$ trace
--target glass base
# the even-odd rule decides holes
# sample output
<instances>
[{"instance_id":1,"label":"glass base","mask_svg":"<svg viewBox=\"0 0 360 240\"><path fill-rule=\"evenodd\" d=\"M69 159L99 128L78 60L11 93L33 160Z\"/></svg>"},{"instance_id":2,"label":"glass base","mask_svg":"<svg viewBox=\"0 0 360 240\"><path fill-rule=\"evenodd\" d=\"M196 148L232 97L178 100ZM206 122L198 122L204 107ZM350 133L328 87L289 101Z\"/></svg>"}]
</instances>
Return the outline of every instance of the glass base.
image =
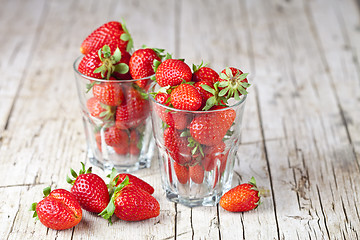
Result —
<instances>
[{"instance_id":1,"label":"glass base","mask_svg":"<svg viewBox=\"0 0 360 240\"><path fill-rule=\"evenodd\" d=\"M112 161L101 161L96 158L92 152L91 149L88 149L88 157L90 164L97 167L101 169L105 172L110 173L114 167L119 173L122 172L131 173L141 169L148 168L150 168L152 157L153 157L155 148L150 146L151 150L146 153L146 155L141 155L136 163L127 165L121 164L114 164L110 162ZM150 143L151 146L154 143Z\"/></svg>"},{"instance_id":2,"label":"glass base","mask_svg":"<svg viewBox=\"0 0 360 240\"><path fill-rule=\"evenodd\" d=\"M209 206L216 206L220 200L221 196L221 194L210 196L202 198L186 198L182 197L179 195L168 190L164 190L166 191L166 196L168 200L177 203L179 203L185 206L190 207Z\"/></svg>"}]
</instances>

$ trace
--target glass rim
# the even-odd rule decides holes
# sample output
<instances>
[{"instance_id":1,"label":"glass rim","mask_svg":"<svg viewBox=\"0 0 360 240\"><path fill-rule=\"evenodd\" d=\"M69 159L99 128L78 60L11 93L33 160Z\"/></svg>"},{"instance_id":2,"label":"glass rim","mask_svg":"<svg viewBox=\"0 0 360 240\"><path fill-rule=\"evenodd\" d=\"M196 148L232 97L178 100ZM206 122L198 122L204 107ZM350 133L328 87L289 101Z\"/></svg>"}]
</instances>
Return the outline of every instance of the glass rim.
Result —
<instances>
[{"instance_id":1,"label":"glass rim","mask_svg":"<svg viewBox=\"0 0 360 240\"><path fill-rule=\"evenodd\" d=\"M156 75L154 74L150 76L138 79L124 79L118 80L120 79L113 80L101 79L90 77L86 75L85 75L78 71L77 66L81 60L85 55L79 55L75 60L73 64L73 68L76 74L77 74L83 78L84 78L90 81L105 82L123 83L127 83L139 81L143 80L147 80L154 76Z\"/></svg>"},{"instance_id":2,"label":"glass rim","mask_svg":"<svg viewBox=\"0 0 360 240\"><path fill-rule=\"evenodd\" d=\"M241 100L232 105L228 106L227 106L224 108L213 110L205 110L207 111L200 110L194 111L178 109L171 107L165 105L160 103L155 100L152 94L150 94L151 89L153 89L157 83L155 81L150 84L147 94L148 92L149 99L153 102L158 105L174 112L178 112L191 113L200 114L211 113L216 112L225 111L229 109L234 108L242 104L244 104L247 97L247 95L242 95Z\"/></svg>"}]
</instances>

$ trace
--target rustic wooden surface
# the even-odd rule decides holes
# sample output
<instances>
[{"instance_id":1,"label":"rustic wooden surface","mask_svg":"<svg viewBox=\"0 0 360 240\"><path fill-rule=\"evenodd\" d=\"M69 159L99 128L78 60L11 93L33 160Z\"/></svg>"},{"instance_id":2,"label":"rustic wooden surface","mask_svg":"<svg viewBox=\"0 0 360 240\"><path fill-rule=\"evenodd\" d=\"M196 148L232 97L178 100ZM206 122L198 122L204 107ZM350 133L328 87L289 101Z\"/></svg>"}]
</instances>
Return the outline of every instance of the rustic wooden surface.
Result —
<instances>
[{"instance_id":1,"label":"rustic wooden surface","mask_svg":"<svg viewBox=\"0 0 360 240\"><path fill-rule=\"evenodd\" d=\"M26 1L0 0L0 163L0 239L360 239L360 233L360 79L360 21L359 6L357 0L308 0L174 1L146 1L30 0ZM110 20L121 20L124 18L138 48L143 44L166 49L177 57L185 58L187 63L210 62L216 70L229 65L239 67L250 74L251 87L245 112L242 137L235 169L234 185L249 180L252 175L257 179L258 185L268 191L259 209L245 213L229 213L218 207L189 208L167 201L161 187L157 161L155 157L150 169L140 171L135 174L155 187L154 195L161 204L161 212L157 218L131 223L118 220L111 226L95 215L85 212L82 222L73 229L62 231L54 231L33 220L28 209L30 204L41 199L41 190L46 186L69 188L65 180L70 168L79 169L81 160L86 162L85 141L75 87L72 63L79 54L79 46L84 37L93 29ZM95 172L105 176L100 170L95 168Z\"/></svg>"}]
</instances>

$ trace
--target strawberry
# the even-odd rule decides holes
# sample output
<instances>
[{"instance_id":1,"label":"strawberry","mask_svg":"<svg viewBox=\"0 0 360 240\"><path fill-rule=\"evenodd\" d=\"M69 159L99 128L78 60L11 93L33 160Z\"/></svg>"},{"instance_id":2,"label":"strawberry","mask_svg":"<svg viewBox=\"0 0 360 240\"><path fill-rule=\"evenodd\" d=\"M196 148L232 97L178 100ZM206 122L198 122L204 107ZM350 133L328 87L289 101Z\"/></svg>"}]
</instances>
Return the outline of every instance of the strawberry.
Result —
<instances>
[{"instance_id":1,"label":"strawberry","mask_svg":"<svg viewBox=\"0 0 360 240\"><path fill-rule=\"evenodd\" d=\"M126 51L128 52L132 49L133 41L125 25L119 22L115 21L111 21L104 24L95 30L88 36L86 38L82 43L80 49L81 53L86 54L94 50L96 51L105 45L109 45L112 47L118 47L122 52Z\"/></svg>"},{"instance_id":2,"label":"strawberry","mask_svg":"<svg viewBox=\"0 0 360 240\"><path fill-rule=\"evenodd\" d=\"M155 77L157 82L161 87L170 86L176 86L183 82L190 82L192 77L192 73L190 68L186 63L181 60L175 59L167 59L161 63L157 68L155 73Z\"/></svg>"},{"instance_id":3,"label":"strawberry","mask_svg":"<svg viewBox=\"0 0 360 240\"><path fill-rule=\"evenodd\" d=\"M198 82L203 81L208 82L213 85L214 83L218 81L219 75L217 72L210 68L205 66L204 67L202 62L199 66L193 65L193 72L192 81L194 82Z\"/></svg>"},{"instance_id":4,"label":"strawberry","mask_svg":"<svg viewBox=\"0 0 360 240\"><path fill-rule=\"evenodd\" d=\"M114 213L119 218L126 221L138 221L156 217L160 214L160 206L158 201L150 194L139 187L133 184L129 184L129 179L130 178L126 177L123 182L118 185L115 190L107 207L100 214L103 218L108 219L111 223L111 217Z\"/></svg>"},{"instance_id":5,"label":"strawberry","mask_svg":"<svg viewBox=\"0 0 360 240\"><path fill-rule=\"evenodd\" d=\"M129 144L130 143L126 142L120 145L114 146L113 148L116 154L121 155L125 155L129 153Z\"/></svg>"},{"instance_id":6,"label":"strawberry","mask_svg":"<svg viewBox=\"0 0 360 240\"><path fill-rule=\"evenodd\" d=\"M125 68L121 71L114 71L112 75L114 77L117 79L122 80L131 80L132 78L130 74L130 69L125 67L130 65L129 64L131 56L128 52L124 52L121 54L121 58L118 64L123 64L121 65Z\"/></svg>"},{"instance_id":7,"label":"strawberry","mask_svg":"<svg viewBox=\"0 0 360 240\"><path fill-rule=\"evenodd\" d=\"M117 172L115 168L113 168L111 174L107 175L110 179L110 184L108 184L112 187L116 187L120 185L125 179L127 177L129 181L129 184L133 184L142 189L150 194L152 194L154 193L154 189L151 185L139 178L134 175L127 173L121 173L117 174Z\"/></svg>"},{"instance_id":8,"label":"strawberry","mask_svg":"<svg viewBox=\"0 0 360 240\"><path fill-rule=\"evenodd\" d=\"M92 98L88 99L86 105L90 115L96 118L104 120L110 120L114 117L115 109L112 107L102 103L95 97L90 97Z\"/></svg>"},{"instance_id":9,"label":"strawberry","mask_svg":"<svg viewBox=\"0 0 360 240\"><path fill-rule=\"evenodd\" d=\"M202 98L200 94L195 87L189 84L182 83L174 89L172 91L170 95L171 103L172 104L174 108L184 110L196 111L197 110L201 107L202 103Z\"/></svg>"},{"instance_id":10,"label":"strawberry","mask_svg":"<svg viewBox=\"0 0 360 240\"><path fill-rule=\"evenodd\" d=\"M115 48L111 49L108 45L105 45L97 51L90 52L83 57L79 64L78 69L79 72L89 77L100 79L105 79L103 78L109 79L111 75L115 72L121 73L125 73L129 71L128 65L121 62L121 53L119 49ZM93 82L92 85L89 85L88 90L90 89L95 82Z\"/></svg>"},{"instance_id":11,"label":"strawberry","mask_svg":"<svg viewBox=\"0 0 360 240\"><path fill-rule=\"evenodd\" d=\"M244 73L240 70L236 68L231 67L227 67L219 74L219 78L218 81L220 82L219 85L220 89L222 89L219 94L219 96L226 96L227 99L233 97L237 100L240 100L240 95L245 95L247 94L246 87L247 89L250 85L248 82L247 78L246 78L248 74Z\"/></svg>"},{"instance_id":12,"label":"strawberry","mask_svg":"<svg viewBox=\"0 0 360 240\"><path fill-rule=\"evenodd\" d=\"M72 228L80 222L82 218L82 210L79 203L76 199L75 196L68 191L64 189L58 189L51 191L51 187L46 187L43 192L45 198L38 203L33 203L30 210L35 211L33 217L38 218L42 224L49 228L56 230L62 230Z\"/></svg>"},{"instance_id":13,"label":"strawberry","mask_svg":"<svg viewBox=\"0 0 360 240\"><path fill-rule=\"evenodd\" d=\"M194 183L201 184L203 183L204 175L204 169L202 165L200 164L194 164L196 165L189 166L189 175L191 179Z\"/></svg>"},{"instance_id":14,"label":"strawberry","mask_svg":"<svg viewBox=\"0 0 360 240\"><path fill-rule=\"evenodd\" d=\"M110 146L117 147L123 145L128 145L129 139L129 137L126 131L120 129L115 126L110 126L112 127L107 128L104 133L105 143Z\"/></svg>"},{"instance_id":15,"label":"strawberry","mask_svg":"<svg viewBox=\"0 0 360 240\"><path fill-rule=\"evenodd\" d=\"M205 145L210 146L219 144L222 140L231 126L234 121L236 116L236 112L232 109L228 109L226 110L216 111L208 113L201 114L197 114L194 118L190 124L190 133L193 138L198 142ZM219 107L219 106L213 109L218 110L224 107Z\"/></svg>"},{"instance_id":16,"label":"strawberry","mask_svg":"<svg viewBox=\"0 0 360 240\"><path fill-rule=\"evenodd\" d=\"M101 136L100 132L96 132L98 133L95 133L95 139L97 147L98 148L101 153L102 151L102 149L101 144L102 146L101 140Z\"/></svg>"},{"instance_id":17,"label":"strawberry","mask_svg":"<svg viewBox=\"0 0 360 240\"><path fill-rule=\"evenodd\" d=\"M115 119L116 123L116 127L122 129L126 129L136 127L140 125L147 117L149 113L149 102L143 98L142 93L135 88L131 87L125 90L125 99L127 100L117 107Z\"/></svg>"},{"instance_id":18,"label":"strawberry","mask_svg":"<svg viewBox=\"0 0 360 240\"><path fill-rule=\"evenodd\" d=\"M200 94L202 98L202 103L201 108L205 107L207 100L213 96L213 94L208 91L205 90L203 86L206 85L213 89L214 89L214 87L212 83L205 81L199 81L194 84L194 86L196 89Z\"/></svg>"},{"instance_id":19,"label":"strawberry","mask_svg":"<svg viewBox=\"0 0 360 240\"><path fill-rule=\"evenodd\" d=\"M96 84L93 85L93 95L102 103L109 106L117 106L121 104L124 100L124 97L122 89L119 83L113 82L109 81L111 82L103 82Z\"/></svg>"},{"instance_id":20,"label":"strawberry","mask_svg":"<svg viewBox=\"0 0 360 240\"><path fill-rule=\"evenodd\" d=\"M99 213L105 209L109 201L109 195L108 191L107 186L102 178L95 174L91 173L91 168L85 171L85 166L82 162L82 168L78 174L71 168L71 175L76 179L72 179L67 176L67 182L72 184L71 193L75 196L79 203L82 208L90 212Z\"/></svg>"},{"instance_id":21,"label":"strawberry","mask_svg":"<svg viewBox=\"0 0 360 240\"><path fill-rule=\"evenodd\" d=\"M139 135L139 134L136 129L132 129L130 133L129 149L129 153L136 156L140 154L141 144L142 146L142 140Z\"/></svg>"},{"instance_id":22,"label":"strawberry","mask_svg":"<svg viewBox=\"0 0 360 240\"><path fill-rule=\"evenodd\" d=\"M224 153L226 145L225 144L222 140L219 144L212 146L205 146L203 150L204 152L204 156L202 160L202 164L205 170L206 171L210 171L214 169L217 164L218 161L220 161L220 163L225 162L224 158L226 158L226 155Z\"/></svg>"},{"instance_id":23,"label":"strawberry","mask_svg":"<svg viewBox=\"0 0 360 240\"><path fill-rule=\"evenodd\" d=\"M177 162L173 162L173 167L178 180L181 184L186 184L189 180L189 170L187 166L178 164Z\"/></svg>"},{"instance_id":24,"label":"strawberry","mask_svg":"<svg viewBox=\"0 0 360 240\"><path fill-rule=\"evenodd\" d=\"M179 130L183 130L187 127L191 120L190 114L178 111L172 111L164 107L157 105L155 107L156 111L159 116L166 124ZM169 103L170 98L170 94L159 92L155 97L155 101L156 101L166 106L170 106L170 101Z\"/></svg>"},{"instance_id":25,"label":"strawberry","mask_svg":"<svg viewBox=\"0 0 360 240\"><path fill-rule=\"evenodd\" d=\"M139 49L134 52L131 56L129 63L130 73L132 78L135 79L140 79L145 78L151 76L155 73L154 70L153 66L154 60L161 61L159 54L165 50L163 49L142 48L144 49ZM135 82L141 87L144 88L147 84L147 82L151 79L146 79Z\"/></svg>"},{"instance_id":26,"label":"strawberry","mask_svg":"<svg viewBox=\"0 0 360 240\"><path fill-rule=\"evenodd\" d=\"M235 212L242 212L251 210L257 208L260 203L260 195L258 190L256 186L256 182L253 176L249 183L245 183L237 186L227 192L221 197L220 202L221 207L228 211Z\"/></svg>"},{"instance_id":27,"label":"strawberry","mask_svg":"<svg viewBox=\"0 0 360 240\"><path fill-rule=\"evenodd\" d=\"M168 153L173 159L176 162L183 165L189 163L191 160L191 150L188 146L188 142L187 137L180 137L181 133L177 130L171 127L168 127L164 132L164 144L166 148Z\"/></svg>"}]
</instances>

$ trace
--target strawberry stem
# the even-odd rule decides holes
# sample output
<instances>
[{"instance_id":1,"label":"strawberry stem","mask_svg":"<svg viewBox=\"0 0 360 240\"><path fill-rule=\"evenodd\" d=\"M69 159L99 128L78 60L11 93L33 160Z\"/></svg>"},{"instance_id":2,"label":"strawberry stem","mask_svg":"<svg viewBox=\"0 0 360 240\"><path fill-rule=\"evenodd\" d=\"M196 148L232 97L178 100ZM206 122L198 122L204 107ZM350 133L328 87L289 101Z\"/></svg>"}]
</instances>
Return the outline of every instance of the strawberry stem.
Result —
<instances>
[{"instance_id":1,"label":"strawberry stem","mask_svg":"<svg viewBox=\"0 0 360 240\"><path fill-rule=\"evenodd\" d=\"M99 212L99 216L102 216L103 218L108 220L111 225L112 223L111 218L115 211L115 201L118 195L117 193L119 193L123 188L129 184L129 178L126 176L122 183L118 185L115 189L113 194L112 195L108 205L107 206L100 214ZM111 174L110 175L111 177Z\"/></svg>"}]
</instances>

